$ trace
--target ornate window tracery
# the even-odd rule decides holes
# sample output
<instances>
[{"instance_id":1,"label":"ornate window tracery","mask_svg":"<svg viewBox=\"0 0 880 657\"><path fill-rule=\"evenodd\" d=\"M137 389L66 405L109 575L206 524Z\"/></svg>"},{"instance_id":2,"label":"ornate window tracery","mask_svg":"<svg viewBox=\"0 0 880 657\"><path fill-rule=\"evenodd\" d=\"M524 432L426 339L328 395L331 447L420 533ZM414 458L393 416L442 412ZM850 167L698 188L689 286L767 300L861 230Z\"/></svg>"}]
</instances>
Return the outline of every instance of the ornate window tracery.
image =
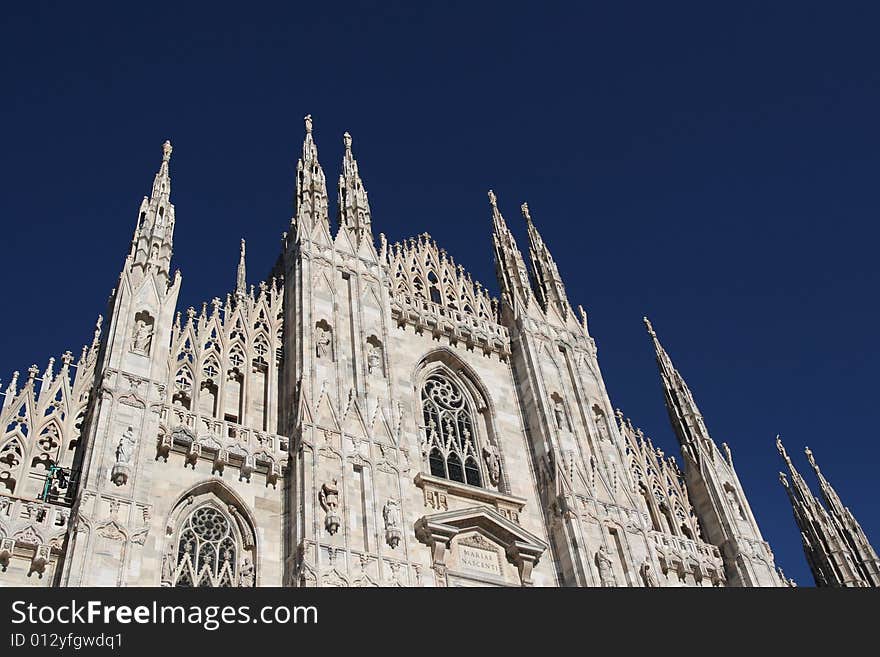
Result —
<instances>
[{"instance_id":1,"label":"ornate window tracery","mask_svg":"<svg viewBox=\"0 0 880 657\"><path fill-rule=\"evenodd\" d=\"M177 539L175 577L173 585L177 587L229 587L238 585L237 561L240 553L240 540L232 522L221 511L210 504L206 504L196 509L187 517L182 526Z\"/></svg>"},{"instance_id":2,"label":"ornate window tracery","mask_svg":"<svg viewBox=\"0 0 880 657\"><path fill-rule=\"evenodd\" d=\"M432 475L475 486L483 486L483 481L475 437L472 411L459 384L442 371L428 376L422 387L421 394L425 436L428 454L428 464Z\"/></svg>"}]
</instances>

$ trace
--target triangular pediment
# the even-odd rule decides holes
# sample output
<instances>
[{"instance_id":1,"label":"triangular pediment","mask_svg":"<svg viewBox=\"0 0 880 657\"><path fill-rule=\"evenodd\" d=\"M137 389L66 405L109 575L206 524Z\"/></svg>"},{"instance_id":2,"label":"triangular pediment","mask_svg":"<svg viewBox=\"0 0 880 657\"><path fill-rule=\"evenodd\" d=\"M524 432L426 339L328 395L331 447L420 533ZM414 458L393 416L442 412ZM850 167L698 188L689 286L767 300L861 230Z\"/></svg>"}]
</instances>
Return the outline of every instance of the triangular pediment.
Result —
<instances>
[{"instance_id":1,"label":"triangular pediment","mask_svg":"<svg viewBox=\"0 0 880 657\"><path fill-rule=\"evenodd\" d=\"M462 509L443 512L422 517L416 524L416 533L425 536L429 534L436 536L440 535L448 540L461 533L469 531L477 531L510 550L528 551L536 555L542 554L548 547L547 543L519 525L509 520L492 508L485 506L475 506Z\"/></svg>"}]
</instances>

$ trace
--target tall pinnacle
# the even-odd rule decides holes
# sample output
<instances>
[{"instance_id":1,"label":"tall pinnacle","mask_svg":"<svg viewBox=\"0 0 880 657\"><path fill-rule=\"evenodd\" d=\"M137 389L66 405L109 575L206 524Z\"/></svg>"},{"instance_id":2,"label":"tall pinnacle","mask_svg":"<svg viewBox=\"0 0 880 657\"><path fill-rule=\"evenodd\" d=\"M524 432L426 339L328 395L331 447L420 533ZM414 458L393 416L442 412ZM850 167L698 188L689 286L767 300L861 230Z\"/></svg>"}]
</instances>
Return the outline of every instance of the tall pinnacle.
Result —
<instances>
[{"instance_id":1,"label":"tall pinnacle","mask_svg":"<svg viewBox=\"0 0 880 657\"><path fill-rule=\"evenodd\" d=\"M318 151L312 136L313 124L311 114L304 116L305 128L306 132L302 148L302 152L297 164L297 173L295 206L295 221L300 228L310 230L321 221L328 227L328 200L325 175L318 160Z\"/></svg>"},{"instance_id":2,"label":"tall pinnacle","mask_svg":"<svg viewBox=\"0 0 880 657\"><path fill-rule=\"evenodd\" d=\"M346 131L343 138L345 152L343 162L342 172L339 178L338 189L338 221L340 228L347 228L353 231L359 241L363 235L370 235L371 213L368 201L368 196L358 170L358 165L352 151L352 136Z\"/></svg>"},{"instance_id":3,"label":"tall pinnacle","mask_svg":"<svg viewBox=\"0 0 880 657\"><path fill-rule=\"evenodd\" d=\"M163 196L167 199L170 195L170 178L169 167L171 156L173 149L170 140L166 140L162 145L163 153L162 160L160 168L155 177L152 189L152 197L157 198Z\"/></svg>"},{"instance_id":4,"label":"tall pinnacle","mask_svg":"<svg viewBox=\"0 0 880 657\"><path fill-rule=\"evenodd\" d=\"M698 501L696 507L700 522L709 541L720 548L728 582L735 586L779 586L781 582L775 568L772 552L764 540L734 467L731 453L725 444L722 452L711 437L691 392L660 342L651 322L646 316L643 320L653 343L669 418L680 445L684 460L685 481L690 498Z\"/></svg>"},{"instance_id":5,"label":"tall pinnacle","mask_svg":"<svg viewBox=\"0 0 880 657\"><path fill-rule=\"evenodd\" d=\"M529 252L532 265L535 292L545 311L555 307L560 316L564 318L571 312L564 285L555 262L540 234L532 221L527 203L522 203L521 208L523 216L526 221L529 243Z\"/></svg>"},{"instance_id":6,"label":"tall pinnacle","mask_svg":"<svg viewBox=\"0 0 880 657\"><path fill-rule=\"evenodd\" d=\"M144 197L139 210L137 223L132 245L132 267L138 267L141 272L154 271L168 280L172 253L174 222L175 224L174 207L170 201L171 183L169 165L173 148L170 142L166 140L162 147L162 160L158 171L155 175L150 198Z\"/></svg>"},{"instance_id":7,"label":"tall pinnacle","mask_svg":"<svg viewBox=\"0 0 880 657\"><path fill-rule=\"evenodd\" d=\"M247 293L245 256L246 254L246 244L244 239L241 239L240 248L240 258L237 271L236 290L236 297L244 297Z\"/></svg>"},{"instance_id":8,"label":"tall pinnacle","mask_svg":"<svg viewBox=\"0 0 880 657\"><path fill-rule=\"evenodd\" d=\"M854 516L842 503L836 492L821 473L810 449L806 448L805 453L819 480L827 510L812 492L792 462L780 439L777 435L776 446L788 468L792 482L790 486L784 474L780 473L780 481L786 489L797 525L801 532L804 552L818 586L853 587L880 587L880 560Z\"/></svg>"},{"instance_id":9,"label":"tall pinnacle","mask_svg":"<svg viewBox=\"0 0 880 657\"><path fill-rule=\"evenodd\" d=\"M643 321L654 346L656 358L670 420L683 450L697 459L701 453L712 453L717 449L708 432L702 416L691 392L683 378L674 366L669 356L660 342L649 319L643 316Z\"/></svg>"},{"instance_id":10,"label":"tall pinnacle","mask_svg":"<svg viewBox=\"0 0 880 657\"><path fill-rule=\"evenodd\" d=\"M496 272L502 294L512 306L516 306L518 302L528 303L531 292L528 274L525 263L514 238L507 225L498 207L496 194L489 189L488 196L492 213L493 229L493 241L495 253Z\"/></svg>"},{"instance_id":11,"label":"tall pinnacle","mask_svg":"<svg viewBox=\"0 0 880 657\"><path fill-rule=\"evenodd\" d=\"M776 437L776 444L777 450L785 462L791 478L794 489L788 489L794 496L798 503L809 506L816 502L813 495L805 481L793 463L785 448L779 434Z\"/></svg>"}]
</instances>

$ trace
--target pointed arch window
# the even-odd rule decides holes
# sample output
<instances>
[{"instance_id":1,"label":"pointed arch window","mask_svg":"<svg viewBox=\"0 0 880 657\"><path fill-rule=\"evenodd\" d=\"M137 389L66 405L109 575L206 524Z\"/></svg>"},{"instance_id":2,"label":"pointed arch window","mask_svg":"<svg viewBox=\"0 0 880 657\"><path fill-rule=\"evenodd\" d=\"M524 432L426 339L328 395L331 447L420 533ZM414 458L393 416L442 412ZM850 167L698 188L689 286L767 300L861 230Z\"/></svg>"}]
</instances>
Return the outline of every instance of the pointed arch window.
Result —
<instances>
[{"instance_id":1,"label":"pointed arch window","mask_svg":"<svg viewBox=\"0 0 880 657\"><path fill-rule=\"evenodd\" d=\"M223 513L212 504L206 504L194 510L185 520L180 530L177 543L175 576L173 585L177 587L227 587L236 586L238 582L237 566L240 549L240 542L234 523Z\"/></svg>"},{"instance_id":2,"label":"pointed arch window","mask_svg":"<svg viewBox=\"0 0 880 657\"><path fill-rule=\"evenodd\" d=\"M475 486L482 486L483 479L476 446L472 411L466 397L458 383L444 372L438 372L427 377L421 391L425 438L428 449L428 464L432 475Z\"/></svg>"},{"instance_id":3,"label":"pointed arch window","mask_svg":"<svg viewBox=\"0 0 880 657\"><path fill-rule=\"evenodd\" d=\"M193 377L190 368L185 365L178 369L175 378L175 388L172 401L172 404L182 406L187 410L191 410L191 405L193 381Z\"/></svg>"}]
</instances>

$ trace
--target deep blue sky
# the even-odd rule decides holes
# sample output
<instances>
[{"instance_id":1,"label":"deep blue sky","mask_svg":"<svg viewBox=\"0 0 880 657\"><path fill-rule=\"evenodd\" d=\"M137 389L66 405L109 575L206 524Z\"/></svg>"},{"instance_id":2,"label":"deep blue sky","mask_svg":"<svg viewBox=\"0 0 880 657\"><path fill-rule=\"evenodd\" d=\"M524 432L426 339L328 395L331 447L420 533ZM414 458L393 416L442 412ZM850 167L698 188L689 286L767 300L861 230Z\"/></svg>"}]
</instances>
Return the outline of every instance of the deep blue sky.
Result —
<instances>
[{"instance_id":1,"label":"deep blue sky","mask_svg":"<svg viewBox=\"0 0 880 657\"><path fill-rule=\"evenodd\" d=\"M166 138L173 139L173 200L177 209L174 263L184 274L181 308L224 294L234 283L239 237L247 238L251 283L268 273L292 211L295 165L307 111L315 116L315 134L334 205L344 130L350 130L374 214L374 228L395 240L427 230L478 278L495 290L486 189L495 188L503 212L526 248L518 206L526 199L567 283L569 299L586 307L611 399L667 451L678 453L664 410L653 354L640 319L646 313L694 392L716 441L727 441L756 515L784 570L803 584L812 584L786 497L776 478L781 465L772 441L778 431L805 468L801 448L807 443L876 546L880 543L880 511L876 502L878 341L877 180L880 173L880 84L876 5L749 3L640 4L450 3L429 10L380 2L353 7L338 3L284 3L284 9L216 1L199 7L125 3L110 5L16 3L4 9L0 47L4 101L0 102L4 308L0 336L0 378L83 344L116 281L134 227L139 200L149 189Z\"/></svg>"}]
</instances>

